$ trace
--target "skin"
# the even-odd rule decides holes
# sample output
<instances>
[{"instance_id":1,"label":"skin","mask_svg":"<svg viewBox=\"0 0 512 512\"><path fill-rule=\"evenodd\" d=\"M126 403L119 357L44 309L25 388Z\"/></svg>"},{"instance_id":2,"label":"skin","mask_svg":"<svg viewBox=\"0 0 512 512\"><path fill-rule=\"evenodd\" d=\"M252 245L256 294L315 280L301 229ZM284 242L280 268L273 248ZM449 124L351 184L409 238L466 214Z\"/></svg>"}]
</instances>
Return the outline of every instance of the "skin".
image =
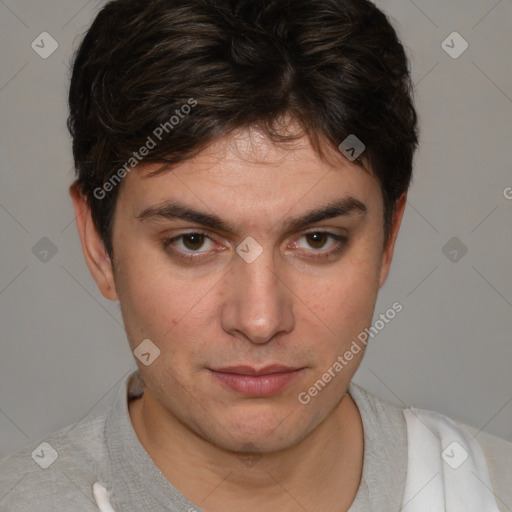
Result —
<instances>
[{"instance_id":1,"label":"skin","mask_svg":"<svg viewBox=\"0 0 512 512\"><path fill-rule=\"evenodd\" d=\"M406 201L405 193L397 203L390 240L384 245L382 197L378 180L339 154L334 167L321 160L304 136L291 147L277 147L255 129L245 129L219 140L195 157L158 176L147 176L159 166L142 164L123 179L117 205L113 231L114 265L109 259L91 217L87 202L73 186L70 190L77 216L77 225L87 266L104 297L120 303L131 350L148 338L160 349L160 355L148 367L136 360L146 385L142 398L129 402L130 418L138 438L162 473L188 498L208 512L243 510L249 512L347 510L353 501L361 479L363 460L363 431L360 413L346 390L364 355L363 349L306 406L298 402L298 394L309 389L351 345L361 331L370 326L379 289L387 276ZM226 387L213 378L209 369L244 364L259 368L274 362L303 369L285 389L270 397L248 397ZM196 210L215 215L235 226L237 233L224 232L182 219L153 218L142 221L136 218L144 209L175 199ZM295 231L284 228L283 222L348 195L361 201L368 211L324 220ZM253 263L246 263L235 250L250 235L264 251ZM313 258L336 250L340 243L331 238L305 236L322 230L347 237L342 252L327 258ZM211 238L180 238L165 249L163 240L199 230ZM184 253L201 255L195 262L176 255Z\"/></svg>"}]
</instances>

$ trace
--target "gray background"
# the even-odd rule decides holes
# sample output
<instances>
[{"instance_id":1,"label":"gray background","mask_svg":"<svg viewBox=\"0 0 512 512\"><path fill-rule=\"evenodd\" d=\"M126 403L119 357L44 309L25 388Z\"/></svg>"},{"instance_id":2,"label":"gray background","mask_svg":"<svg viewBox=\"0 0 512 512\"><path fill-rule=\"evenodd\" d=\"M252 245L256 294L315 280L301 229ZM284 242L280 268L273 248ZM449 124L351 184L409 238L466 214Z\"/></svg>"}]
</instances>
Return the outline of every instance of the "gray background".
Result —
<instances>
[{"instance_id":1,"label":"gray background","mask_svg":"<svg viewBox=\"0 0 512 512\"><path fill-rule=\"evenodd\" d=\"M421 146L415 160L415 176L390 275L379 297L376 318L396 301L403 303L403 311L372 340L355 381L369 390L394 402L435 410L512 441L512 308L511 241L512 188L512 0L383 0L375 3L391 16L410 57L421 129ZM0 222L1 244L0 287L0 457L60 427L107 407L121 378L136 365L125 338L118 304L102 299L82 257L68 187L73 177L70 140L65 127L69 56L103 2L80 0L0 0L0 108L1 130L0 161ZM443 49L442 42L455 30L469 43L469 48L455 60ZM46 30L60 45L48 59L41 58L30 46ZM45 237L55 246L56 254L40 252L50 246ZM444 246L455 236L458 246ZM460 42L447 42L458 51ZM469 250L462 258L462 243Z\"/></svg>"}]
</instances>

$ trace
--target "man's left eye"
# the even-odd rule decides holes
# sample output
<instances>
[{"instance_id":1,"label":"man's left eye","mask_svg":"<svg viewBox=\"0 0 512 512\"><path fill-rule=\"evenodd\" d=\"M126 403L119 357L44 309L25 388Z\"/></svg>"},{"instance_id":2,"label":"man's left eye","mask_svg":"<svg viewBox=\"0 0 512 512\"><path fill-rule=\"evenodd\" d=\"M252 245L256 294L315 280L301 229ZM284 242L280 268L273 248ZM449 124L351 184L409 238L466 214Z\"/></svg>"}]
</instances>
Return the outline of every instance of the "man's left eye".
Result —
<instances>
[{"instance_id":1,"label":"man's left eye","mask_svg":"<svg viewBox=\"0 0 512 512\"><path fill-rule=\"evenodd\" d=\"M331 243L331 247L335 247L339 245L339 243L345 241L345 237L328 232L322 231L312 232L306 234L300 237L305 239L309 247L315 249L325 249L326 244L331 240L334 243ZM308 249L308 247L304 247L302 248Z\"/></svg>"}]
</instances>

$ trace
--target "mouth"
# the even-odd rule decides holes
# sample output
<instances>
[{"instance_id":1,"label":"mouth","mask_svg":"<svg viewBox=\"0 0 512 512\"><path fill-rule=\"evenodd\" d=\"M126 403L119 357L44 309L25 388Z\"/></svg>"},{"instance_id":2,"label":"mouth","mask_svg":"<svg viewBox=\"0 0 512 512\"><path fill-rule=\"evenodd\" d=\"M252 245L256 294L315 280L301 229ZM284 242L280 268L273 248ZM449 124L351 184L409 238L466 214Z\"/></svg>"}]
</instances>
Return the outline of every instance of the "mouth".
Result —
<instances>
[{"instance_id":1,"label":"mouth","mask_svg":"<svg viewBox=\"0 0 512 512\"><path fill-rule=\"evenodd\" d=\"M215 369L209 369L211 376L222 385L242 395L253 397L267 397L277 394L285 388L303 372L304 368L297 368L280 365L271 365L259 369L248 366L234 366Z\"/></svg>"}]
</instances>

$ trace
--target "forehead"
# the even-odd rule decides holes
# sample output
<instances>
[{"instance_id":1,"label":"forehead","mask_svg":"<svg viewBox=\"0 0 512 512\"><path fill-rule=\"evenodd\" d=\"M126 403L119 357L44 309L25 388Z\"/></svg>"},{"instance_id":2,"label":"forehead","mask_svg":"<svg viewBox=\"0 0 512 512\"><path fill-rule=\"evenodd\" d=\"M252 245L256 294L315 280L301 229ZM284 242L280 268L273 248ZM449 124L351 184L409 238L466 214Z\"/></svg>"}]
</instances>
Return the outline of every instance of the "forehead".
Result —
<instances>
[{"instance_id":1,"label":"forehead","mask_svg":"<svg viewBox=\"0 0 512 512\"><path fill-rule=\"evenodd\" d=\"M347 160L341 153L327 162L318 155L305 135L287 144L275 144L257 128L247 128L235 132L216 141L196 156L170 168L157 164L141 165L126 177L119 201L130 204L132 213L172 198L183 199L216 212L231 212L231 218L246 211L252 211L254 216L271 211L279 211L281 215L292 209L296 211L335 200L342 196L352 196L366 204L378 202L380 197L380 188L376 179L358 165Z\"/></svg>"}]
</instances>

